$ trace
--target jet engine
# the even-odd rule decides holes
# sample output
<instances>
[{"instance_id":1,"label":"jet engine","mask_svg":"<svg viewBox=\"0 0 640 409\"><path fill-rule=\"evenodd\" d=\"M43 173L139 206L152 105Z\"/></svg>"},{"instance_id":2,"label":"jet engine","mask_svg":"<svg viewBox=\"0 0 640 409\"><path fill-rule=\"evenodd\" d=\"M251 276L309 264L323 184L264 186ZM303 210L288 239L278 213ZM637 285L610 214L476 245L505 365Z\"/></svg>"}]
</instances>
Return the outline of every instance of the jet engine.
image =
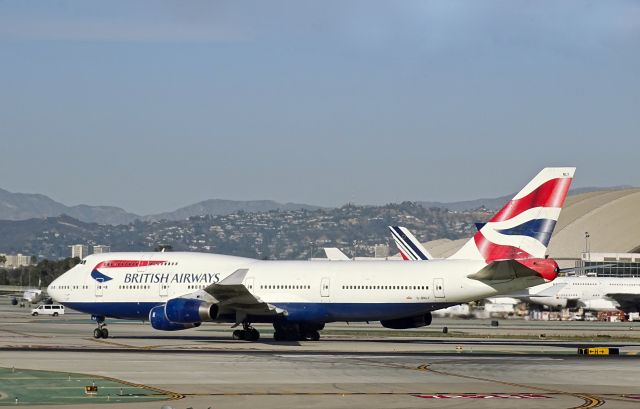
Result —
<instances>
[{"instance_id":1,"label":"jet engine","mask_svg":"<svg viewBox=\"0 0 640 409\"><path fill-rule=\"evenodd\" d=\"M218 314L218 305L209 303L197 299L178 298L167 301L164 307L164 313L167 320L173 323L193 323L205 321L214 321Z\"/></svg>"},{"instance_id":2,"label":"jet engine","mask_svg":"<svg viewBox=\"0 0 640 409\"><path fill-rule=\"evenodd\" d=\"M382 326L386 328L395 329L402 329L417 328L430 325L432 321L432 316L430 312L427 312L426 314L390 320L385 320L381 321Z\"/></svg>"},{"instance_id":3,"label":"jet engine","mask_svg":"<svg viewBox=\"0 0 640 409\"><path fill-rule=\"evenodd\" d=\"M573 301L566 298L559 298L550 296L544 297L537 297L533 296L529 298L532 303L539 304L554 308L573 308L577 307L577 300L573 302L573 307L571 307L569 301Z\"/></svg>"},{"instance_id":4,"label":"jet engine","mask_svg":"<svg viewBox=\"0 0 640 409\"><path fill-rule=\"evenodd\" d=\"M165 315L165 305L160 305L162 306L157 306L152 309L149 314L149 320L153 328L157 330L168 331L174 331L187 329L196 327L200 326L200 322L192 323L175 323L168 320Z\"/></svg>"}]
</instances>

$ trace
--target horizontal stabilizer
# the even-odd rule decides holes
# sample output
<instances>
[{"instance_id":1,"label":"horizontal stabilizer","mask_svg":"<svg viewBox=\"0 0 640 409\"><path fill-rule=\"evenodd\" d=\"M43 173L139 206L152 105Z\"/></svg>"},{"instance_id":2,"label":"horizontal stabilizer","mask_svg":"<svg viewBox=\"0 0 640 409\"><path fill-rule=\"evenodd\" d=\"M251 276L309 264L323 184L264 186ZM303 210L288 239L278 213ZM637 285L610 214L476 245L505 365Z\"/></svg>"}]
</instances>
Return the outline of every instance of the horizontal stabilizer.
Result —
<instances>
[{"instance_id":1,"label":"horizontal stabilizer","mask_svg":"<svg viewBox=\"0 0 640 409\"><path fill-rule=\"evenodd\" d=\"M538 276L537 272L526 267L514 260L504 260L500 261L494 261L476 273L467 276L468 278L483 281L506 281L529 276Z\"/></svg>"},{"instance_id":2,"label":"horizontal stabilizer","mask_svg":"<svg viewBox=\"0 0 640 409\"><path fill-rule=\"evenodd\" d=\"M489 264L476 273L467 276L468 278L483 281L505 281L522 278L531 277L538 277L546 282L554 280L557 276L557 263L551 259L538 259L516 260L502 260L494 261Z\"/></svg>"}]
</instances>

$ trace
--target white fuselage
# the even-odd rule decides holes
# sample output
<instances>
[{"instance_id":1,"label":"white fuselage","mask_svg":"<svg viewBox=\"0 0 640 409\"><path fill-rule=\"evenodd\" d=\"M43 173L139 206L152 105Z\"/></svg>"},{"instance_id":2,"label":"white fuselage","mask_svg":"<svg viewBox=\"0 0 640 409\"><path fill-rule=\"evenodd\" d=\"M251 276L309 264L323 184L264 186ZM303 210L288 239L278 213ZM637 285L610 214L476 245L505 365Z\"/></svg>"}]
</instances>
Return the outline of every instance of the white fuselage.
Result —
<instances>
[{"instance_id":1,"label":"white fuselage","mask_svg":"<svg viewBox=\"0 0 640 409\"><path fill-rule=\"evenodd\" d=\"M213 284L218 283L238 269L248 269L243 285L255 296L265 302L291 312L290 316L300 320L347 321L373 321L407 316L411 314L423 313L451 305L515 291L544 282L541 277L534 276L490 283L466 278L486 266L485 261L469 260L438 260L416 263L397 261L378 262L374 261L265 261L229 256L199 253L168 252L164 253L110 253L90 256L53 282L48 289L50 295L57 301L71 308L98 316L147 320L150 309L173 298L190 296Z\"/></svg>"},{"instance_id":2,"label":"white fuselage","mask_svg":"<svg viewBox=\"0 0 640 409\"><path fill-rule=\"evenodd\" d=\"M528 301L532 303L555 307L581 308L596 311L614 311L621 307L616 301L607 297L607 294L636 294L640 298L640 278L604 277L574 276L576 277L559 277L551 283L542 284L528 289L529 294ZM561 286L559 291L550 296L535 296L535 294L552 289L556 286Z\"/></svg>"}]
</instances>

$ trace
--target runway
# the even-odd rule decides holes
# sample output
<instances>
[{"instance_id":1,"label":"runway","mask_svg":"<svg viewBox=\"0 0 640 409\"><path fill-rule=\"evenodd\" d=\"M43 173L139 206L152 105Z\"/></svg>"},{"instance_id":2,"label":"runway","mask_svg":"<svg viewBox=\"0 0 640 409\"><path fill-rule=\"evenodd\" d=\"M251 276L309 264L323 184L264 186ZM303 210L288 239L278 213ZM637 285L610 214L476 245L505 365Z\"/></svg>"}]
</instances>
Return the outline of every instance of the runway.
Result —
<instances>
[{"instance_id":1,"label":"runway","mask_svg":"<svg viewBox=\"0 0 640 409\"><path fill-rule=\"evenodd\" d=\"M118 399L116 382L137 390L128 397L126 408L159 408L163 405L179 408L299 407L320 408L428 408L433 407L514 408L632 408L640 406L640 391L636 381L640 375L640 343L632 337L609 338L607 342L595 341L589 344L618 346L623 355L615 357L583 357L576 355L576 347L586 343L578 340L530 339L467 337L445 337L413 332L404 337L386 336L371 330L376 325L351 327L347 331L362 331L362 336L340 335L343 326L328 326L329 334L319 342L277 343L265 334L263 342L253 343L230 340L228 326L208 325L183 333L160 333L140 323L115 321L109 327L114 337L99 341L88 337L94 325L85 316L70 314L55 319L40 317L34 318L3 304L0 310L0 367L54 372L51 376L65 381L70 374L84 374L99 386L105 384L98 396L86 397L80 384L64 383L66 400L53 401L61 408L96 406L104 408L121 408L123 404L111 404ZM447 324L451 328L479 325L470 321L435 321L435 325ZM580 330L602 335L604 327L589 323ZM619 330L640 332L633 324L620 323ZM501 328L518 327L520 323L501 322ZM0 405L14 405L7 393ZM44 403L31 408L51 407Z\"/></svg>"}]
</instances>

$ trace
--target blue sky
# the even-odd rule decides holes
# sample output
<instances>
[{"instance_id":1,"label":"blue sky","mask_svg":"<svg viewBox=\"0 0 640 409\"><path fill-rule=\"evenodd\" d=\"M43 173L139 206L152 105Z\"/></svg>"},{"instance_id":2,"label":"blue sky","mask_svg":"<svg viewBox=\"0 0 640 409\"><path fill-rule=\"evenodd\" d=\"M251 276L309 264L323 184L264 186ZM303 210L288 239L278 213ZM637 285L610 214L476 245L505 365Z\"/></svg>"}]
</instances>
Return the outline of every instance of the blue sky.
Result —
<instances>
[{"instance_id":1,"label":"blue sky","mask_svg":"<svg viewBox=\"0 0 640 409\"><path fill-rule=\"evenodd\" d=\"M0 176L0 187L13 191L43 193L66 204L110 204L138 213L160 212L209 198L266 199L335 205L351 202L374 204L407 200L455 200L495 196L516 191L543 166L578 166L575 186L639 185L640 122L640 3L636 1L446 1L347 1L293 2L0 1Z\"/></svg>"}]
</instances>

